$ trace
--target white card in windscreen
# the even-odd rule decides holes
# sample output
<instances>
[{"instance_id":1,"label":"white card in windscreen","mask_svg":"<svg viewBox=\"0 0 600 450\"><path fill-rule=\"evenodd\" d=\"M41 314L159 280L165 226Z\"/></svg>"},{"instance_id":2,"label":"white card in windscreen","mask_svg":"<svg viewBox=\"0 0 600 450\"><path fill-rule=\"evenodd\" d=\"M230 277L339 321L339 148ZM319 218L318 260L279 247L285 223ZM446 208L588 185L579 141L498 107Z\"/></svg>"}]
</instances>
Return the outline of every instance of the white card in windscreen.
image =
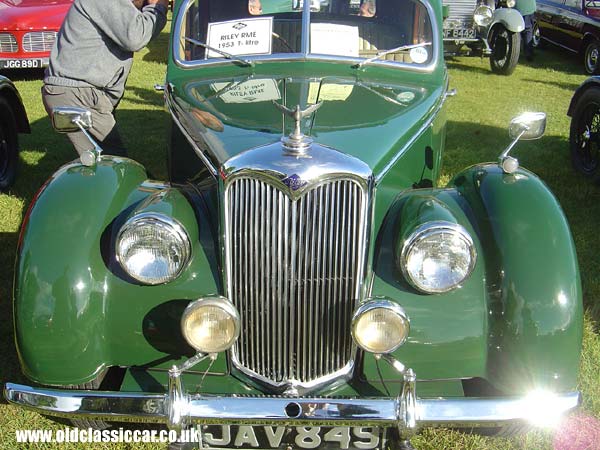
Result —
<instances>
[{"instance_id":1,"label":"white card in windscreen","mask_svg":"<svg viewBox=\"0 0 600 450\"><path fill-rule=\"evenodd\" d=\"M311 53L355 57L359 57L359 38L358 27L345 25L326 23L311 23L310 37L311 41Z\"/></svg>"},{"instance_id":2,"label":"white card in windscreen","mask_svg":"<svg viewBox=\"0 0 600 450\"><path fill-rule=\"evenodd\" d=\"M217 22L208 24L208 46L212 47L232 55L271 55L273 19L272 17L261 17L221 22ZM224 56L214 51L207 50L207 58L221 57Z\"/></svg>"}]
</instances>

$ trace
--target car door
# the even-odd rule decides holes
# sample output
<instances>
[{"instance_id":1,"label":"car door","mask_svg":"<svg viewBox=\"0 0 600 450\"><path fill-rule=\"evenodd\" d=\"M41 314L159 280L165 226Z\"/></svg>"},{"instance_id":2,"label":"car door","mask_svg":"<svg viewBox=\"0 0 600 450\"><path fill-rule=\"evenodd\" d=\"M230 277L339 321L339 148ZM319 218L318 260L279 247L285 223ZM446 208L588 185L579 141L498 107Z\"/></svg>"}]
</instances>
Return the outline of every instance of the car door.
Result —
<instances>
[{"instance_id":1,"label":"car door","mask_svg":"<svg viewBox=\"0 0 600 450\"><path fill-rule=\"evenodd\" d=\"M542 37L556 44L561 44L562 38L562 33L559 27L564 8L563 9L564 0L538 0L536 13L538 24L540 28L540 32Z\"/></svg>"},{"instance_id":2,"label":"car door","mask_svg":"<svg viewBox=\"0 0 600 450\"><path fill-rule=\"evenodd\" d=\"M579 51L583 38L583 31L584 21L586 18L583 13L582 0L565 0L558 22L559 36L559 43L572 51Z\"/></svg>"}]
</instances>

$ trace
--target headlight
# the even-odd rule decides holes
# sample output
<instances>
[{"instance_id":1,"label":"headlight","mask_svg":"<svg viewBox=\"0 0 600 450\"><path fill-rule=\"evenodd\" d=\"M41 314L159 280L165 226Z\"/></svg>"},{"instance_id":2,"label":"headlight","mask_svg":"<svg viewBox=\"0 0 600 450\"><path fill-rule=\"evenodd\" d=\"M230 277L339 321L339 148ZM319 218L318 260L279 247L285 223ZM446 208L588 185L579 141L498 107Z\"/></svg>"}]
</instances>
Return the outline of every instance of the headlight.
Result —
<instances>
[{"instance_id":1,"label":"headlight","mask_svg":"<svg viewBox=\"0 0 600 450\"><path fill-rule=\"evenodd\" d=\"M516 0L506 0L506 6L510 8L514 8L516 4Z\"/></svg>"},{"instance_id":2,"label":"headlight","mask_svg":"<svg viewBox=\"0 0 600 450\"><path fill-rule=\"evenodd\" d=\"M178 276L188 262L191 252L190 239L182 226L171 218L160 214L152 213L141 213L130 218L122 227L117 238L116 253L117 259L125 271L133 278L143 283L153 285L165 283L172 280Z\"/></svg>"},{"instance_id":3,"label":"headlight","mask_svg":"<svg viewBox=\"0 0 600 450\"><path fill-rule=\"evenodd\" d=\"M487 26L491 23L493 16L493 11L489 6L485 5L478 5L474 12L474 19L475 23L479 26L483 26L483 27Z\"/></svg>"},{"instance_id":4,"label":"headlight","mask_svg":"<svg viewBox=\"0 0 600 450\"><path fill-rule=\"evenodd\" d=\"M472 273L476 260L476 252L472 239L466 230L461 226L451 222L440 221L427 223L417 228L404 243L401 253L400 266L406 278L417 290L427 293L441 293L449 291L459 286Z\"/></svg>"},{"instance_id":5,"label":"headlight","mask_svg":"<svg viewBox=\"0 0 600 450\"><path fill-rule=\"evenodd\" d=\"M366 302L359 307L353 316L352 327L352 336L359 347L368 352L379 354L386 354L392 352L404 343L409 333L409 320L403 309L397 304L389 300L383 299L374 299Z\"/></svg>"},{"instance_id":6,"label":"headlight","mask_svg":"<svg viewBox=\"0 0 600 450\"><path fill-rule=\"evenodd\" d=\"M183 335L189 344L197 350L204 353L218 353L229 349L239 336L240 328L239 316L237 310L229 300L223 297L207 297L195 301L189 304L182 316L181 325Z\"/></svg>"}]
</instances>

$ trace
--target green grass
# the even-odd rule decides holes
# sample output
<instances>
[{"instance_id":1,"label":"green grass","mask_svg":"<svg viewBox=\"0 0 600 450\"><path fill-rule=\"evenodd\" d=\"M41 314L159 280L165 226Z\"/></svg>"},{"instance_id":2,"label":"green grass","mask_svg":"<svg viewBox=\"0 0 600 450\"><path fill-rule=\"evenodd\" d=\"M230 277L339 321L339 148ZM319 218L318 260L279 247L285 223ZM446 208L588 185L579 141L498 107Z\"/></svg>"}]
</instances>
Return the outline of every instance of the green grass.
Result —
<instances>
[{"instance_id":1,"label":"green grass","mask_svg":"<svg viewBox=\"0 0 600 450\"><path fill-rule=\"evenodd\" d=\"M514 152L524 166L540 175L558 197L570 222L577 248L582 279L586 312L584 343L580 372L580 387L584 396L583 406L570 426L563 427L558 437L549 432L536 432L514 439L492 439L455 432L427 430L413 440L418 449L552 449L554 440L585 439L582 433L600 433L600 337L597 332L600 319L600 278L597 273L600 268L600 239L597 230L600 225L600 187L591 184L573 171L569 160L568 133L570 121L566 112L572 93L585 78L579 60L557 50L548 49L539 53L534 64L521 63L511 77L493 76L486 59L461 57L449 60L450 84L459 94L448 101L448 135L442 180L446 180L465 166L495 159L508 142L507 125L512 117L525 110L540 110L549 114L546 135L539 141L520 143ZM34 133L21 138L21 172L15 185L9 193L0 195L0 341L4 348L0 376L0 383L7 381L26 382L20 372L13 340L11 297L14 257L20 223L28 205L37 189L59 166L75 157L75 153L65 137L54 132L42 106L39 92L41 73L9 73L16 82L26 106ZM117 119L131 156L146 165L158 179L166 174L165 159L167 115L162 105L162 95L153 91L153 85L164 81L167 36L163 33L160 39L138 54ZM32 428L57 429L64 426L34 413L12 407L0 401L0 449L16 449L14 433L15 429ZM164 448L160 445L95 444L97 449ZM81 445L31 445L20 448L85 448ZM600 449L600 442L594 447L575 448Z\"/></svg>"}]
</instances>

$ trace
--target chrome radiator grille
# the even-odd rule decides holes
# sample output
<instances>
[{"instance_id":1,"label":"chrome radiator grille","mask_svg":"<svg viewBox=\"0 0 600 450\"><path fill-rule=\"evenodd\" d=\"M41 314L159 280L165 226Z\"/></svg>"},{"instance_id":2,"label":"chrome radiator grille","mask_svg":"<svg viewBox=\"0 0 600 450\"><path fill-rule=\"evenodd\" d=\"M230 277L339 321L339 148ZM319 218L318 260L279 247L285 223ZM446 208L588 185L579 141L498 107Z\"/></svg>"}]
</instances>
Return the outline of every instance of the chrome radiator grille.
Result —
<instances>
[{"instance_id":1,"label":"chrome radiator grille","mask_svg":"<svg viewBox=\"0 0 600 450\"><path fill-rule=\"evenodd\" d=\"M24 35L23 40L23 48L25 52L42 52L51 51L55 41L57 33L55 32L31 32Z\"/></svg>"},{"instance_id":2,"label":"chrome radiator grille","mask_svg":"<svg viewBox=\"0 0 600 450\"><path fill-rule=\"evenodd\" d=\"M18 51L17 41L13 35L9 33L0 33L0 52L5 53L14 53Z\"/></svg>"},{"instance_id":3,"label":"chrome radiator grille","mask_svg":"<svg viewBox=\"0 0 600 450\"><path fill-rule=\"evenodd\" d=\"M477 0L443 0L442 2L444 6L448 6L449 10L449 16L445 21L444 28L448 28L445 23L460 23L464 26L469 25L469 26L473 25L473 14L478 2Z\"/></svg>"},{"instance_id":4,"label":"chrome radiator grille","mask_svg":"<svg viewBox=\"0 0 600 450\"><path fill-rule=\"evenodd\" d=\"M292 200L280 189L257 179L239 178L226 189L226 210L227 218L226 241L229 264L228 293L241 315L241 335L233 350L234 362L270 383L281 384L291 381L306 384L344 369L351 361L352 343L350 328L351 319L360 288L365 249L366 195L358 184L351 180L331 180L312 189L296 200Z\"/></svg>"}]
</instances>

